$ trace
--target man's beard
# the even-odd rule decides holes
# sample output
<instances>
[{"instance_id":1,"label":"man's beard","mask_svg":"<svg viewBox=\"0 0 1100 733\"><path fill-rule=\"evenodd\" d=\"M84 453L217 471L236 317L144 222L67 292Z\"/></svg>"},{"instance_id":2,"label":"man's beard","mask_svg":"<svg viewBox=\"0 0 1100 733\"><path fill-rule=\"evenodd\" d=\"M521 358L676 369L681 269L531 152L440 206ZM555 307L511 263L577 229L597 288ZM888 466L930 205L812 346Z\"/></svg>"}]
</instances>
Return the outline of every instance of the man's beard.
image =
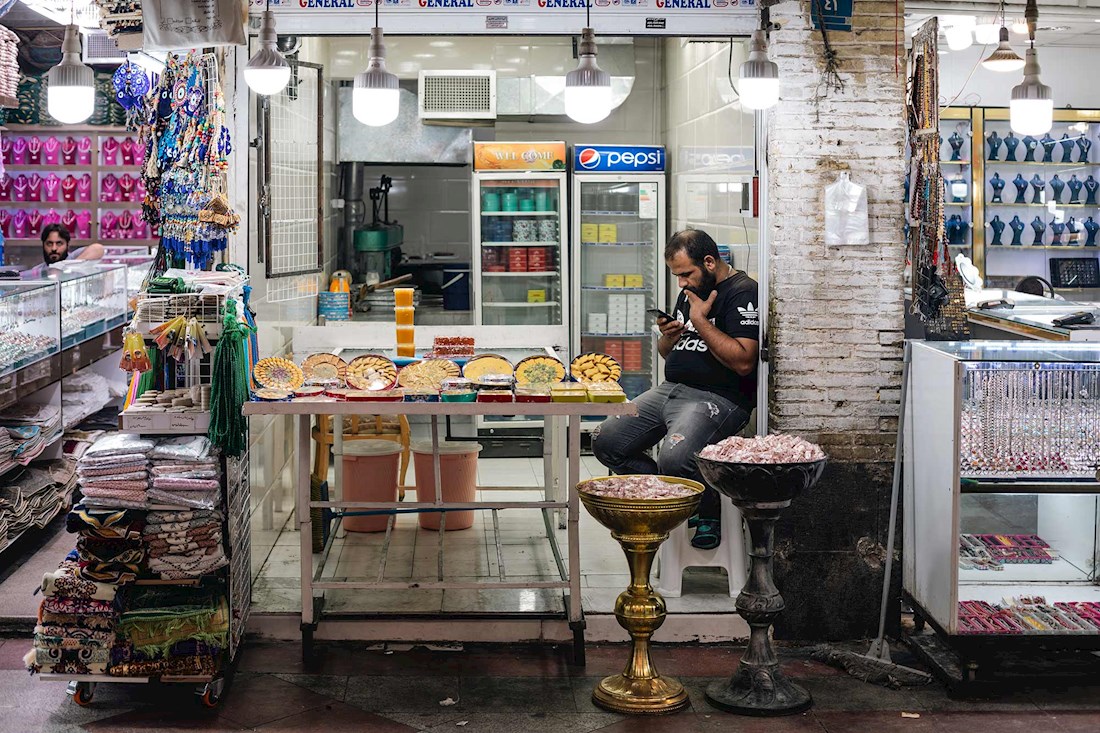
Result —
<instances>
[{"instance_id":1,"label":"man's beard","mask_svg":"<svg viewBox=\"0 0 1100 733\"><path fill-rule=\"evenodd\" d=\"M66 253L58 252L48 252L45 256L46 263L49 264L55 263L61 261L65 258Z\"/></svg>"},{"instance_id":2,"label":"man's beard","mask_svg":"<svg viewBox=\"0 0 1100 733\"><path fill-rule=\"evenodd\" d=\"M702 274L702 281L700 287L689 287L688 289L695 293L699 297L704 300L708 298L717 285L717 277L714 273L704 270Z\"/></svg>"}]
</instances>

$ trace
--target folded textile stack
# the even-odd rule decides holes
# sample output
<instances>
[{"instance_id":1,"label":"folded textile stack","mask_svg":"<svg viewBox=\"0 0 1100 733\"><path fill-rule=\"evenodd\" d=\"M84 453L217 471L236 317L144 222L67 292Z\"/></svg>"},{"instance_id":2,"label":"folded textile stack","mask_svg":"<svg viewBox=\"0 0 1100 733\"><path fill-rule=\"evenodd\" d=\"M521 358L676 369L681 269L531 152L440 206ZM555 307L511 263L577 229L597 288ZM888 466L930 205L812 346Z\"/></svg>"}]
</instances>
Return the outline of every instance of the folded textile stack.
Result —
<instances>
[{"instance_id":1,"label":"folded textile stack","mask_svg":"<svg viewBox=\"0 0 1100 733\"><path fill-rule=\"evenodd\" d=\"M132 435L116 433L102 438L84 451L77 464L79 482L85 506L143 508L148 507L148 455L156 445L155 441Z\"/></svg>"},{"instance_id":2,"label":"folded textile stack","mask_svg":"<svg viewBox=\"0 0 1100 733\"><path fill-rule=\"evenodd\" d=\"M151 573L159 575L161 579L170 580L201 577L225 566L227 562L222 543L222 515L220 511L208 510L191 510L187 511L154 511L147 515L143 538L148 554L148 568Z\"/></svg>"},{"instance_id":3,"label":"folded textile stack","mask_svg":"<svg viewBox=\"0 0 1100 733\"><path fill-rule=\"evenodd\" d=\"M19 39L17 35L7 28L0 26L0 95L14 99L18 96L19 72L17 55Z\"/></svg>"},{"instance_id":4,"label":"folded textile stack","mask_svg":"<svg viewBox=\"0 0 1100 733\"><path fill-rule=\"evenodd\" d=\"M116 641L115 628L119 617L117 607L119 585L90 581L80 577L81 567L73 552L55 571L44 576L42 584L43 600L40 606L38 624L35 629L33 649L24 659L30 670L62 674L105 674L110 662L111 650Z\"/></svg>"},{"instance_id":5,"label":"folded textile stack","mask_svg":"<svg viewBox=\"0 0 1100 733\"><path fill-rule=\"evenodd\" d=\"M15 462L25 466L40 454L59 432L61 425L61 411L57 406L48 404L33 404L20 402L0 412L0 427L6 428L16 447L12 457Z\"/></svg>"},{"instance_id":6,"label":"folded textile stack","mask_svg":"<svg viewBox=\"0 0 1100 733\"><path fill-rule=\"evenodd\" d=\"M145 517L142 512L126 508L112 509L93 508L82 504L74 507L66 518L66 527L68 531L79 535L74 558L77 562L79 578L102 583L124 584L134 581L142 571L146 550L141 540Z\"/></svg>"},{"instance_id":7,"label":"folded textile stack","mask_svg":"<svg viewBox=\"0 0 1100 733\"><path fill-rule=\"evenodd\" d=\"M35 468L28 468L16 474L5 476L0 484L0 515L7 527L5 542L0 547L5 546L7 541L32 528L43 529L69 503L72 489L70 484L59 484L49 472Z\"/></svg>"},{"instance_id":8,"label":"folded textile stack","mask_svg":"<svg viewBox=\"0 0 1100 733\"><path fill-rule=\"evenodd\" d=\"M65 429L67 430L79 424L85 419L100 410L111 401L112 397L121 397L122 395L113 394L109 383L105 378L92 372L82 372L63 380L62 385L62 403Z\"/></svg>"},{"instance_id":9,"label":"folded textile stack","mask_svg":"<svg viewBox=\"0 0 1100 733\"><path fill-rule=\"evenodd\" d=\"M18 446L7 430L0 430L0 474L6 473L18 465L15 460L15 453Z\"/></svg>"},{"instance_id":10,"label":"folded textile stack","mask_svg":"<svg viewBox=\"0 0 1100 733\"><path fill-rule=\"evenodd\" d=\"M229 609L223 593L202 589L171 587L137 587L130 595L118 626L118 641L112 655L114 660L108 673L117 676L140 676L160 674L208 675L217 672L219 655L227 644L229 624Z\"/></svg>"},{"instance_id":11,"label":"folded textile stack","mask_svg":"<svg viewBox=\"0 0 1100 733\"><path fill-rule=\"evenodd\" d=\"M221 508L222 488L220 461L216 451L206 436L190 436L160 440L149 454L151 479L148 496L151 503L210 510Z\"/></svg>"}]
</instances>

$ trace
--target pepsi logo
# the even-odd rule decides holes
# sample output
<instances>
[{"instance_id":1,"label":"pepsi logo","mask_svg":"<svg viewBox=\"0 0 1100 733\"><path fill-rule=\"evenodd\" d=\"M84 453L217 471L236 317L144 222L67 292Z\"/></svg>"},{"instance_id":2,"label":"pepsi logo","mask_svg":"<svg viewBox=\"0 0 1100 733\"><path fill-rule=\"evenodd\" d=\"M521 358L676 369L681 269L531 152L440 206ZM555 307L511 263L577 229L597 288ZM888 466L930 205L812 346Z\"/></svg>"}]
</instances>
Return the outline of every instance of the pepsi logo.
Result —
<instances>
[{"instance_id":1,"label":"pepsi logo","mask_svg":"<svg viewBox=\"0 0 1100 733\"><path fill-rule=\"evenodd\" d=\"M578 155L578 163L582 168L589 169L595 168L600 164L601 156L599 152L592 148L584 148Z\"/></svg>"}]
</instances>

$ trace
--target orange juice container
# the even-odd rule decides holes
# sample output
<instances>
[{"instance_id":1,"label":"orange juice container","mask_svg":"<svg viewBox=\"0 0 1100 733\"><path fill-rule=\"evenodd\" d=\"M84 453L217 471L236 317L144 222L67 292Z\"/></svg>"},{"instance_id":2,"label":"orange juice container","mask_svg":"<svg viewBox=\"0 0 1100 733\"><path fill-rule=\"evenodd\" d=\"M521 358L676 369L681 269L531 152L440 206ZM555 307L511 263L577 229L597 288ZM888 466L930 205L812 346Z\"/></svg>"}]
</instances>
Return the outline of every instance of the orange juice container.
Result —
<instances>
[{"instance_id":1,"label":"orange juice container","mask_svg":"<svg viewBox=\"0 0 1100 733\"><path fill-rule=\"evenodd\" d=\"M415 288L394 288L395 301L395 305L397 308L406 307L412 308L414 304L413 300Z\"/></svg>"},{"instance_id":2,"label":"orange juice container","mask_svg":"<svg viewBox=\"0 0 1100 733\"><path fill-rule=\"evenodd\" d=\"M414 327L411 325L398 325L396 328L397 341L398 345L405 344L410 345L414 345Z\"/></svg>"},{"instance_id":3,"label":"orange juice container","mask_svg":"<svg viewBox=\"0 0 1100 733\"><path fill-rule=\"evenodd\" d=\"M412 326L414 322L414 313L415 309L412 307L399 306L395 308L395 317L396 325L401 326Z\"/></svg>"},{"instance_id":4,"label":"orange juice container","mask_svg":"<svg viewBox=\"0 0 1100 733\"><path fill-rule=\"evenodd\" d=\"M415 357L415 346L411 343L397 343L396 354L399 357Z\"/></svg>"}]
</instances>

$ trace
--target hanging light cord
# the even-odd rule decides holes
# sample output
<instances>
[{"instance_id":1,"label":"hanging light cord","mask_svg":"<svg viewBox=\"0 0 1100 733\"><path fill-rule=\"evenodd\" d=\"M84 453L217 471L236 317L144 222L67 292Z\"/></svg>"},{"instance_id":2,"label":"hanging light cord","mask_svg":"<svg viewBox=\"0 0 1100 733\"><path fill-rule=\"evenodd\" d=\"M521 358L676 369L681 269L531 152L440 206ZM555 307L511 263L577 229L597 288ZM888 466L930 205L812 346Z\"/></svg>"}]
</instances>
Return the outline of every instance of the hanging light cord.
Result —
<instances>
[{"instance_id":1,"label":"hanging light cord","mask_svg":"<svg viewBox=\"0 0 1100 733\"><path fill-rule=\"evenodd\" d=\"M585 28L591 28L590 16L591 4L591 0L586 0L586 23Z\"/></svg>"},{"instance_id":2,"label":"hanging light cord","mask_svg":"<svg viewBox=\"0 0 1100 733\"><path fill-rule=\"evenodd\" d=\"M375 27L377 28L379 24L379 6L382 0L374 0L375 12ZM270 2L270 0L267 1Z\"/></svg>"}]
</instances>

